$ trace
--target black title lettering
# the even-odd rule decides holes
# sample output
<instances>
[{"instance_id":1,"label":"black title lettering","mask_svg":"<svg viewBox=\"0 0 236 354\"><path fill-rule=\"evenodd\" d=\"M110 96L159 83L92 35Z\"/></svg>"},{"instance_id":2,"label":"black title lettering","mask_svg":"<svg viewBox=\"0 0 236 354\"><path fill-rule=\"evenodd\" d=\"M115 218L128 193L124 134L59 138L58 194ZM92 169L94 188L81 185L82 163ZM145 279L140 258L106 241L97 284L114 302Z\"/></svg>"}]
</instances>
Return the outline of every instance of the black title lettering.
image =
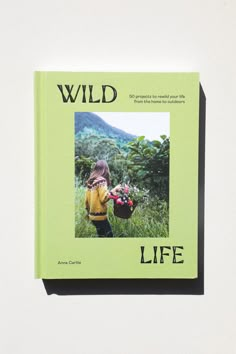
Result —
<instances>
[{"instance_id":1,"label":"black title lettering","mask_svg":"<svg viewBox=\"0 0 236 354\"><path fill-rule=\"evenodd\" d=\"M181 259L180 258L177 262L177 256L183 256L182 252L177 252L177 248L182 250L185 248L182 246L154 246L146 252L148 254L145 254L145 246L141 246L140 248L141 252L141 256L140 263L145 264L159 264L157 263L163 264L168 262L168 258L173 264L183 264L185 260ZM170 250L167 253L166 250Z\"/></svg>"},{"instance_id":2,"label":"black title lettering","mask_svg":"<svg viewBox=\"0 0 236 354\"><path fill-rule=\"evenodd\" d=\"M113 86L109 85L103 85L99 88L95 88L94 85L82 85L80 84L76 86L67 84L61 85L63 84L58 84L57 86L61 95L62 101L64 103L73 103L77 102L84 103L110 103L114 102L117 98L117 90ZM95 97L95 89L98 96L99 97Z\"/></svg>"}]
</instances>

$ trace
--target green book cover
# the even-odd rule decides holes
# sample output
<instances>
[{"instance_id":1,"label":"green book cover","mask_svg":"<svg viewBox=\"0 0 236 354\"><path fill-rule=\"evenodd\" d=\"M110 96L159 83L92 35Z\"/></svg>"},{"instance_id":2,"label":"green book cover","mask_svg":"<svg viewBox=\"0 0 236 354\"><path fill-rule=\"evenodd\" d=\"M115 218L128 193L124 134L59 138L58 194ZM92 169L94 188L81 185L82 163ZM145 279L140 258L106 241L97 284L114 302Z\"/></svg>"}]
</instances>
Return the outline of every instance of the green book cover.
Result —
<instances>
[{"instance_id":1,"label":"green book cover","mask_svg":"<svg viewBox=\"0 0 236 354\"><path fill-rule=\"evenodd\" d=\"M193 279L198 277L198 174L199 128L199 73L125 73L107 72L103 73L75 72L35 72L35 79L35 274L36 278L51 279L137 279L178 278Z\"/></svg>"}]
</instances>

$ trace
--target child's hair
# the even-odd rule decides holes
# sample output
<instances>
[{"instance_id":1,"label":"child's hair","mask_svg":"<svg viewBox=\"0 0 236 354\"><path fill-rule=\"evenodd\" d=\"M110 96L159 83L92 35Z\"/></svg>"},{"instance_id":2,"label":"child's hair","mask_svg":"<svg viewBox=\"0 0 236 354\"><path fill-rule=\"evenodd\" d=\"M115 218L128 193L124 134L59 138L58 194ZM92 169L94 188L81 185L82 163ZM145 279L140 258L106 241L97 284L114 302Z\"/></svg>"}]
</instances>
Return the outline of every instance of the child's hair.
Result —
<instances>
[{"instance_id":1,"label":"child's hair","mask_svg":"<svg viewBox=\"0 0 236 354\"><path fill-rule=\"evenodd\" d=\"M96 178L100 177L104 177L106 180L108 185L112 184L111 183L110 178L110 171L107 162L104 160L101 160L97 161L95 166L89 177L87 181L87 184L92 184Z\"/></svg>"}]
</instances>

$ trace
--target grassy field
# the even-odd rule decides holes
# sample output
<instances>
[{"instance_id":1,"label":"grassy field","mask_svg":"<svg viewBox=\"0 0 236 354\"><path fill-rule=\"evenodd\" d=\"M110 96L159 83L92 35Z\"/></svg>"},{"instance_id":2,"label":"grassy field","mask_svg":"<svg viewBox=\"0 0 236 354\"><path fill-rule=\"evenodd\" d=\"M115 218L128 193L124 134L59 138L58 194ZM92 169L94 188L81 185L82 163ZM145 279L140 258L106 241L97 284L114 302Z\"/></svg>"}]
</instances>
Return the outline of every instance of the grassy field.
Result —
<instances>
[{"instance_id":1,"label":"grassy field","mask_svg":"<svg viewBox=\"0 0 236 354\"><path fill-rule=\"evenodd\" d=\"M113 214L113 201L108 201L108 217L113 231L114 237L168 237L169 212L166 202L158 200L158 198L151 198L146 205L139 204L136 208L131 218L127 220L115 217ZM84 205L85 188L81 187L75 188L75 237L97 237L95 228L86 217L86 211Z\"/></svg>"}]
</instances>

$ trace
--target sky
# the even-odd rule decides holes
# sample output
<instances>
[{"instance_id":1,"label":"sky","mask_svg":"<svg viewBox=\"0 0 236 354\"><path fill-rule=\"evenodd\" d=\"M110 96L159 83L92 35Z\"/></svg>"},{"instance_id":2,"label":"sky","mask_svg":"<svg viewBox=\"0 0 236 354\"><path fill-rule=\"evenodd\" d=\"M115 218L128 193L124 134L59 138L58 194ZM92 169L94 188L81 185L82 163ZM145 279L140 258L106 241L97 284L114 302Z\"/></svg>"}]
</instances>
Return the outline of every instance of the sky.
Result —
<instances>
[{"instance_id":1,"label":"sky","mask_svg":"<svg viewBox=\"0 0 236 354\"><path fill-rule=\"evenodd\" d=\"M170 136L170 125L169 112L93 112L96 114L109 124L114 127L121 129L128 133L133 134L138 136L143 135L149 140L153 140L158 139L161 135L165 135Z\"/></svg>"}]
</instances>

